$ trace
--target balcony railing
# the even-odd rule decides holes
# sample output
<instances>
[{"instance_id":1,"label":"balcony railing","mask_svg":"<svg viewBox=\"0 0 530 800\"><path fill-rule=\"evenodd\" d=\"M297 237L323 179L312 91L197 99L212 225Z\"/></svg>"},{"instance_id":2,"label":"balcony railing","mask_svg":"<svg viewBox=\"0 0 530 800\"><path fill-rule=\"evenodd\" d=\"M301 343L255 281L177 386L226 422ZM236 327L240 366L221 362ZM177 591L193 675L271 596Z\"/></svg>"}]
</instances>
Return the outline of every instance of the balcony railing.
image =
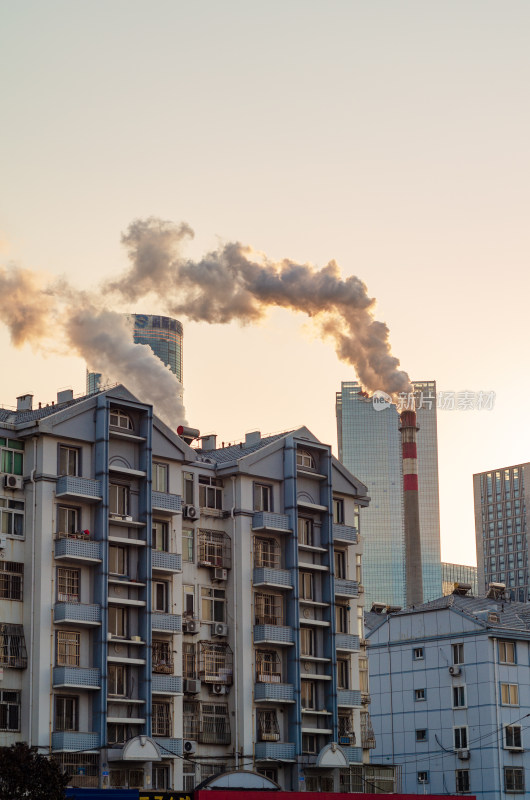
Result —
<instances>
[{"instance_id":1,"label":"balcony railing","mask_svg":"<svg viewBox=\"0 0 530 800\"><path fill-rule=\"evenodd\" d=\"M295 743L275 742L256 742L255 747L255 760L293 761L295 760Z\"/></svg>"},{"instance_id":2,"label":"balcony railing","mask_svg":"<svg viewBox=\"0 0 530 800\"><path fill-rule=\"evenodd\" d=\"M361 707L361 692L357 690L337 690L337 705L347 707Z\"/></svg>"},{"instance_id":3,"label":"balcony railing","mask_svg":"<svg viewBox=\"0 0 530 800\"><path fill-rule=\"evenodd\" d=\"M179 757L183 755L183 746L182 739L153 737L155 742L160 749L162 758Z\"/></svg>"},{"instance_id":4,"label":"balcony railing","mask_svg":"<svg viewBox=\"0 0 530 800\"><path fill-rule=\"evenodd\" d=\"M152 505L153 511L160 512L164 514L175 514L181 511L182 507L182 500L181 496L164 492L154 491L152 493Z\"/></svg>"},{"instance_id":5,"label":"balcony railing","mask_svg":"<svg viewBox=\"0 0 530 800\"><path fill-rule=\"evenodd\" d=\"M152 613L152 630L174 633L178 633L182 632L182 619L180 615L165 613Z\"/></svg>"},{"instance_id":6,"label":"balcony railing","mask_svg":"<svg viewBox=\"0 0 530 800\"><path fill-rule=\"evenodd\" d=\"M228 717L220 717L214 718L202 715L198 737L199 742L205 744L230 744L231 740L231 736L230 725Z\"/></svg>"},{"instance_id":7,"label":"balcony railing","mask_svg":"<svg viewBox=\"0 0 530 800\"><path fill-rule=\"evenodd\" d=\"M363 763L362 749L358 747L341 747L342 750L348 762L348 763L361 764Z\"/></svg>"},{"instance_id":8,"label":"balcony railing","mask_svg":"<svg viewBox=\"0 0 530 800\"><path fill-rule=\"evenodd\" d=\"M256 567L253 571L253 582L254 586L272 586L286 588L292 588L293 584L290 570L262 567Z\"/></svg>"},{"instance_id":9,"label":"balcony railing","mask_svg":"<svg viewBox=\"0 0 530 800\"><path fill-rule=\"evenodd\" d=\"M335 581L335 595L339 596L356 597L358 596L358 583L354 581L336 578Z\"/></svg>"},{"instance_id":10,"label":"balcony railing","mask_svg":"<svg viewBox=\"0 0 530 800\"><path fill-rule=\"evenodd\" d=\"M85 502L96 502L102 499L102 490L101 481L97 480L72 476L62 476L58 478L56 486L56 495L57 499L73 499L82 500Z\"/></svg>"},{"instance_id":11,"label":"balcony railing","mask_svg":"<svg viewBox=\"0 0 530 800\"><path fill-rule=\"evenodd\" d=\"M157 550L152 550L152 569L154 570L170 572L180 572L182 569L182 554L170 553Z\"/></svg>"},{"instance_id":12,"label":"balcony railing","mask_svg":"<svg viewBox=\"0 0 530 800\"><path fill-rule=\"evenodd\" d=\"M54 622L58 624L65 623L82 624L94 626L101 624L101 606L94 604L89 604L69 602L57 602L54 607Z\"/></svg>"},{"instance_id":13,"label":"balcony railing","mask_svg":"<svg viewBox=\"0 0 530 800\"><path fill-rule=\"evenodd\" d=\"M55 752L81 751L98 750L100 745L99 733L89 732L52 732L52 751Z\"/></svg>"},{"instance_id":14,"label":"balcony railing","mask_svg":"<svg viewBox=\"0 0 530 800\"><path fill-rule=\"evenodd\" d=\"M182 678L179 676L156 674L152 674L152 693L169 694L181 694L183 689L182 684Z\"/></svg>"},{"instance_id":15,"label":"balcony railing","mask_svg":"<svg viewBox=\"0 0 530 800\"><path fill-rule=\"evenodd\" d=\"M277 514L269 512L257 512L253 514L252 529L255 530L269 530L279 532L290 533L292 530L289 523L289 516L282 514Z\"/></svg>"},{"instance_id":16,"label":"balcony railing","mask_svg":"<svg viewBox=\"0 0 530 800\"><path fill-rule=\"evenodd\" d=\"M336 633L336 649L343 651L360 651L360 640L358 636L349 634L341 633Z\"/></svg>"},{"instance_id":17,"label":"balcony railing","mask_svg":"<svg viewBox=\"0 0 530 800\"><path fill-rule=\"evenodd\" d=\"M254 692L254 697L255 701L294 702L294 688L292 684L274 683L260 683L255 683Z\"/></svg>"},{"instance_id":18,"label":"balcony railing","mask_svg":"<svg viewBox=\"0 0 530 800\"><path fill-rule=\"evenodd\" d=\"M287 626L261 624L254 626L254 644L272 642L279 644L292 644L294 641L294 633L292 628Z\"/></svg>"},{"instance_id":19,"label":"balcony railing","mask_svg":"<svg viewBox=\"0 0 530 800\"><path fill-rule=\"evenodd\" d=\"M92 541L85 539L69 538L61 538L56 539L54 549L54 555L56 559L75 561L87 561L100 562L102 558L100 541Z\"/></svg>"},{"instance_id":20,"label":"balcony railing","mask_svg":"<svg viewBox=\"0 0 530 800\"><path fill-rule=\"evenodd\" d=\"M99 689L101 686L101 679L100 670L96 668L86 668L70 666L57 666L53 668L53 688L60 688Z\"/></svg>"},{"instance_id":21,"label":"balcony railing","mask_svg":"<svg viewBox=\"0 0 530 800\"><path fill-rule=\"evenodd\" d=\"M357 529L353 527L341 524L333 524L333 537L334 541L353 545L358 543L358 538Z\"/></svg>"}]
</instances>

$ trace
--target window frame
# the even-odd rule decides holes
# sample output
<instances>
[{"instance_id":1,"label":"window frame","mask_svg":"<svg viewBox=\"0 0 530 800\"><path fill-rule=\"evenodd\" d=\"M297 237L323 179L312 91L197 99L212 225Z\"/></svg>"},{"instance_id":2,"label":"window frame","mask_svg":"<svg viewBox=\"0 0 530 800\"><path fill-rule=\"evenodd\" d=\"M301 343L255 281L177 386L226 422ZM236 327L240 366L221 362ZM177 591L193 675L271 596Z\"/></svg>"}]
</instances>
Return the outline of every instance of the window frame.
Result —
<instances>
[{"instance_id":1,"label":"window frame","mask_svg":"<svg viewBox=\"0 0 530 800\"><path fill-rule=\"evenodd\" d=\"M424 648L422 647L418 647L413 649L413 661L423 661L424 659Z\"/></svg>"},{"instance_id":2,"label":"window frame","mask_svg":"<svg viewBox=\"0 0 530 800\"><path fill-rule=\"evenodd\" d=\"M417 783L421 785L425 785L430 783L430 779L429 772L428 770L423 770L421 771L417 771Z\"/></svg>"},{"instance_id":3,"label":"window frame","mask_svg":"<svg viewBox=\"0 0 530 800\"><path fill-rule=\"evenodd\" d=\"M56 579L57 602L77 603L81 603L81 570L77 568L57 566Z\"/></svg>"},{"instance_id":4,"label":"window frame","mask_svg":"<svg viewBox=\"0 0 530 800\"><path fill-rule=\"evenodd\" d=\"M58 443L57 462L57 472L58 476L69 476L78 477L82 475L81 466L81 455L82 451L80 447L77 447L63 443ZM70 455L74 456L73 472L69 462L70 460ZM63 456L66 450L66 463L63 469Z\"/></svg>"},{"instance_id":5,"label":"window frame","mask_svg":"<svg viewBox=\"0 0 530 800\"><path fill-rule=\"evenodd\" d=\"M11 439L4 437L0 437L0 473L21 476L23 476L24 470L24 443L17 440Z\"/></svg>"},{"instance_id":6,"label":"window frame","mask_svg":"<svg viewBox=\"0 0 530 800\"><path fill-rule=\"evenodd\" d=\"M455 791L458 793L464 793L470 791L470 769L455 769ZM466 777L465 785L462 785L462 781L460 779L464 778L465 775Z\"/></svg>"},{"instance_id":7,"label":"window frame","mask_svg":"<svg viewBox=\"0 0 530 800\"><path fill-rule=\"evenodd\" d=\"M25 504L24 500L15 500L11 498L4 497L0 497L0 534L10 537L15 537L22 540L25 536L24 524L25 514Z\"/></svg>"},{"instance_id":8,"label":"window frame","mask_svg":"<svg viewBox=\"0 0 530 800\"><path fill-rule=\"evenodd\" d=\"M333 497L333 520L334 524L345 524L344 498Z\"/></svg>"},{"instance_id":9,"label":"window frame","mask_svg":"<svg viewBox=\"0 0 530 800\"><path fill-rule=\"evenodd\" d=\"M426 701L426 688L416 688L418 689L414 689L414 698L415 702L421 702Z\"/></svg>"},{"instance_id":10,"label":"window frame","mask_svg":"<svg viewBox=\"0 0 530 800\"><path fill-rule=\"evenodd\" d=\"M300 702L302 711L306 710L309 711L316 710L317 706L317 701L316 697L317 693L316 686L316 681L310 679L302 678L300 684Z\"/></svg>"},{"instance_id":11,"label":"window frame","mask_svg":"<svg viewBox=\"0 0 530 800\"><path fill-rule=\"evenodd\" d=\"M130 415L126 412L119 408L111 408L109 412L109 424L110 428L129 431L134 431L134 427ZM114 416L115 421L112 420Z\"/></svg>"},{"instance_id":12,"label":"window frame","mask_svg":"<svg viewBox=\"0 0 530 800\"><path fill-rule=\"evenodd\" d=\"M259 482L253 482L253 510L256 512L273 512L273 485Z\"/></svg>"},{"instance_id":13,"label":"window frame","mask_svg":"<svg viewBox=\"0 0 530 800\"><path fill-rule=\"evenodd\" d=\"M498 640L498 647L499 663L505 665L517 665L517 653L516 642L508 640ZM512 658L508 658L508 650L512 648Z\"/></svg>"},{"instance_id":14,"label":"window frame","mask_svg":"<svg viewBox=\"0 0 530 800\"><path fill-rule=\"evenodd\" d=\"M416 743L423 743L428 741L428 729L416 729L415 732L415 739Z\"/></svg>"},{"instance_id":15,"label":"window frame","mask_svg":"<svg viewBox=\"0 0 530 800\"><path fill-rule=\"evenodd\" d=\"M128 573L128 558L127 547L113 543L109 545L109 574L114 575L126 576ZM121 560L123 561L122 570L119 570ZM110 562L116 559L117 563L115 564ZM112 569L115 565L119 568L116 570Z\"/></svg>"},{"instance_id":16,"label":"window frame","mask_svg":"<svg viewBox=\"0 0 530 800\"><path fill-rule=\"evenodd\" d=\"M226 590L215 586L200 586L200 610L201 620L207 622L226 622ZM207 616L208 612L212 616ZM205 610L209 608L209 612Z\"/></svg>"},{"instance_id":17,"label":"window frame","mask_svg":"<svg viewBox=\"0 0 530 800\"><path fill-rule=\"evenodd\" d=\"M54 711L54 730L62 732L75 732L79 730L79 697L75 695L69 695L55 694Z\"/></svg>"},{"instance_id":18,"label":"window frame","mask_svg":"<svg viewBox=\"0 0 530 800\"><path fill-rule=\"evenodd\" d=\"M503 772L504 782L504 791L506 792L523 794L525 791L525 771L524 767L514 766L504 766ZM515 784L518 782L516 777L518 774L521 779L520 785L516 787ZM511 773L510 782L507 776Z\"/></svg>"},{"instance_id":19,"label":"window frame","mask_svg":"<svg viewBox=\"0 0 530 800\"><path fill-rule=\"evenodd\" d=\"M109 483L109 495L108 499L109 505L109 513L110 515L123 517L130 516L130 487L128 484L116 483Z\"/></svg>"},{"instance_id":20,"label":"window frame","mask_svg":"<svg viewBox=\"0 0 530 800\"><path fill-rule=\"evenodd\" d=\"M522 725L508 724L504 726L504 749L519 751L524 749L523 746ZM511 739L511 742L508 740Z\"/></svg>"},{"instance_id":21,"label":"window frame","mask_svg":"<svg viewBox=\"0 0 530 800\"><path fill-rule=\"evenodd\" d=\"M80 667L81 634L78 631L55 630L55 662L56 666L67 666Z\"/></svg>"},{"instance_id":22,"label":"window frame","mask_svg":"<svg viewBox=\"0 0 530 800\"><path fill-rule=\"evenodd\" d=\"M199 491L199 507L202 509L211 509L219 511L223 511L223 495L224 483L222 479L200 473L198 477Z\"/></svg>"},{"instance_id":23,"label":"window frame","mask_svg":"<svg viewBox=\"0 0 530 800\"><path fill-rule=\"evenodd\" d=\"M169 523L165 520L157 519L153 518L152 523L152 542L151 544L152 550L156 550L160 552L169 552L170 538L170 532Z\"/></svg>"},{"instance_id":24,"label":"window frame","mask_svg":"<svg viewBox=\"0 0 530 800\"><path fill-rule=\"evenodd\" d=\"M500 706L519 707L520 704L519 699L519 684L502 682L500 684ZM512 701L512 694L515 698L515 701ZM508 698L507 699L503 699L503 695Z\"/></svg>"},{"instance_id":25,"label":"window frame","mask_svg":"<svg viewBox=\"0 0 530 800\"><path fill-rule=\"evenodd\" d=\"M169 466L167 463L156 461L152 461L152 490L157 492L168 493L169 489Z\"/></svg>"},{"instance_id":26,"label":"window frame","mask_svg":"<svg viewBox=\"0 0 530 800\"><path fill-rule=\"evenodd\" d=\"M309 600L313 601L315 599L314 594L314 576L312 572L299 570L298 574L299 580L299 596L300 600Z\"/></svg>"},{"instance_id":27,"label":"window frame","mask_svg":"<svg viewBox=\"0 0 530 800\"><path fill-rule=\"evenodd\" d=\"M24 583L24 564L21 562L7 561L0 561L0 600L23 601Z\"/></svg>"},{"instance_id":28,"label":"window frame","mask_svg":"<svg viewBox=\"0 0 530 800\"><path fill-rule=\"evenodd\" d=\"M297 527L298 544L304 546L310 547L314 546L314 522L313 518L302 516L298 516Z\"/></svg>"},{"instance_id":29,"label":"window frame","mask_svg":"<svg viewBox=\"0 0 530 800\"><path fill-rule=\"evenodd\" d=\"M169 613L170 609L170 584L168 581L160 580L153 580L152 583L153 590L152 601L153 612L158 613Z\"/></svg>"},{"instance_id":30,"label":"window frame","mask_svg":"<svg viewBox=\"0 0 530 800\"><path fill-rule=\"evenodd\" d=\"M21 732L21 694L20 690L4 689L0 689L0 732ZM12 717L16 716L16 722Z\"/></svg>"},{"instance_id":31,"label":"window frame","mask_svg":"<svg viewBox=\"0 0 530 800\"><path fill-rule=\"evenodd\" d=\"M452 661L453 665L462 665L465 663L464 656L464 643L456 643L452 645Z\"/></svg>"},{"instance_id":32,"label":"window frame","mask_svg":"<svg viewBox=\"0 0 530 800\"><path fill-rule=\"evenodd\" d=\"M127 666L122 664L108 664L107 681L107 692L110 698L127 696L127 679L128 677ZM116 689L116 691L112 691L111 689Z\"/></svg>"},{"instance_id":33,"label":"window frame","mask_svg":"<svg viewBox=\"0 0 530 800\"><path fill-rule=\"evenodd\" d=\"M312 453L308 450L304 448L297 448L296 455L296 464L297 468L313 470L316 470L316 462L315 458Z\"/></svg>"},{"instance_id":34,"label":"window frame","mask_svg":"<svg viewBox=\"0 0 530 800\"><path fill-rule=\"evenodd\" d=\"M193 528L182 528L182 560L186 563L194 563L195 559L195 532Z\"/></svg>"},{"instance_id":35,"label":"window frame","mask_svg":"<svg viewBox=\"0 0 530 800\"><path fill-rule=\"evenodd\" d=\"M78 507L60 503L56 507L56 520L57 534L68 537L77 534L81 529L81 509Z\"/></svg>"},{"instance_id":36,"label":"window frame","mask_svg":"<svg viewBox=\"0 0 530 800\"><path fill-rule=\"evenodd\" d=\"M454 750L463 750L468 749L469 738L468 733L468 726L467 725L463 726L453 726L453 734Z\"/></svg>"},{"instance_id":37,"label":"window frame","mask_svg":"<svg viewBox=\"0 0 530 800\"><path fill-rule=\"evenodd\" d=\"M461 709L467 707L467 694L465 685L452 686L452 699L453 703L452 708L455 709Z\"/></svg>"},{"instance_id":38,"label":"window frame","mask_svg":"<svg viewBox=\"0 0 530 800\"><path fill-rule=\"evenodd\" d=\"M309 626L301 626L300 631L300 649L302 657L307 656L314 656L316 651L315 648L315 640L316 642L315 632L313 628ZM308 643L310 647L309 652L303 649Z\"/></svg>"},{"instance_id":39,"label":"window frame","mask_svg":"<svg viewBox=\"0 0 530 800\"><path fill-rule=\"evenodd\" d=\"M113 638L122 639L128 639L128 625L129 621L126 607L111 604L108 609L108 632ZM122 632L115 632L116 629Z\"/></svg>"}]
</instances>

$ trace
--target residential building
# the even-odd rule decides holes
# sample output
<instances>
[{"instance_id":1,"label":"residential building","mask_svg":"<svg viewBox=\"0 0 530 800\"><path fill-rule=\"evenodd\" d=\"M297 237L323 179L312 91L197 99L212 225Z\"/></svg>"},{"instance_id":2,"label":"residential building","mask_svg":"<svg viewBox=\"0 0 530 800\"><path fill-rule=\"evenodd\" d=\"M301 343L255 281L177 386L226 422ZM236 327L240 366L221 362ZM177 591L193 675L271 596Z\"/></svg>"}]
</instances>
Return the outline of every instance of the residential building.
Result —
<instances>
[{"instance_id":1,"label":"residential building","mask_svg":"<svg viewBox=\"0 0 530 800\"><path fill-rule=\"evenodd\" d=\"M158 358L175 374L179 382L183 382L183 326L178 320L164 316L139 314L129 314L125 315L132 327L134 343L139 344L147 344ZM98 391L101 387L101 374L86 370L86 394L91 394Z\"/></svg>"},{"instance_id":2,"label":"residential building","mask_svg":"<svg viewBox=\"0 0 530 800\"><path fill-rule=\"evenodd\" d=\"M0 745L22 740L57 756L76 786L191 790L208 776L230 768L254 768L287 788L362 790L365 780L393 791L393 770L366 763L374 743L369 714L368 666L364 647L359 518L368 501L365 487L305 428L265 438L255 431L239 444L216 449L214 436L203 437L201 450L191 448L121 385L80 399L61 391L56 404L33 410L31 395L18 398L18 411L0 410L1 483L0 488L1 536L0 663L3 673L0 713Z\"/></svg>"},{"instance_id":3,"label":"residential building","mask_svg":"<svg viewBox=\"0 0 530 800\"><path fill-rule=\"evenodd\" d=\"M376 739L375 758L401 765L404 793L473 794L480 800L496 800L518 794L526 796L530 774L530 756L527 718L530 714L530 611L528 605L506 602L494 591L492 597L473 597L455 593L415 608L391 613L367 614L373 725Z\"/></svg>"},{"instance_id":4,"label":"residential building","mask_svg":"<svg viewBox=\"0 0 530 800\"><path fill-rule=\"evenodd\" d=\"M336 398L339 460L368 486L371 499L369 511L363 516L365 608L369 610L374 602L404 607L406 603L405 550L405 535L403 503L403 473L399 414L396 405L378 406L364 393L357 382L343 382ZM417 400L416 409L419 428L417 436L419 508L423 589L423 600L433 599L441 595L441 572L437 437L436 385L434 381L414 382Z\"/></svg>"},{"instance_id":5,"label":"residential building","mask_svg":"<svg viewBox=\"0 0 530 800\"><path fill-rule=\"evenodd\" d=\"M517 465L473 475L476 544L479 592L484 593L490 583L505 583L509 598L522 602L529 602L529 552L527 511L530 507L530 463Z\"/></svg>"},{"instance_id":6,"label":"residential building","mask_svg":"<svg viewBox=\"0 0 530 800\"><path fill-rule=\"evenodd\" d=\"M474 596L478 596L478 586L477 567L468 565L457 564L446 562L442 562L442 592L443 596L452 594L456 584L466 584L470 586L469 593Z\"/></svg>"}]
</instances>

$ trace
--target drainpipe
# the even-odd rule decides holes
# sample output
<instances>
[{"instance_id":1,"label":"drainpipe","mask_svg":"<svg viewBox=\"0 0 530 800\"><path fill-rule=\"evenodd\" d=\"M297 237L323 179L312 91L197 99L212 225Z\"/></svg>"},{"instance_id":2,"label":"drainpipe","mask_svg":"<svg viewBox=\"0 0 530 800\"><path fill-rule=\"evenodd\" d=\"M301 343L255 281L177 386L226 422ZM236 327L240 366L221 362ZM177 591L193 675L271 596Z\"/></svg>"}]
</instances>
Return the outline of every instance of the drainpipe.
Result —
<instances>
[{"instance_id":1,"label":"drainpipe","mask_svg":"<svg viewBox=\"0 0 530 800\"><path fill-rule=\"evenodd\" d=\"M32 748L33 698L34 658L34 619L35 597L35 549L36 509L37 509L35 476L36 472L37 446L37 437L33 436L33 468L30 474L30 480L32 484L33 494L32 535L31 568L31 591L30 614L30 654L29 658L30 670L29 695L29 719L28 746Z\"/></svg>"},{"instance_id":2,"label":"drainpipe","mask_svg":"<svg viewBox=\"0 0 530 800\"><path fill-rule=\"evenodd\" d=\"M499 786L499 798L504 794L503 787L501 763L501 752L500 739L502 735L502 730L499 721L499 699L498 694L499 690L498 675L498 662L497 658L498 650L497 640L494 636L493 640L494 656L494 680L495 702L496 725L497 735L497 752L498 764Z\"/></svg>"},{"instance_id":3,"label":"drainpipe","mask_svg":"<svg viewBox=\"0 0 530 800\"><path fill-rule=\"evenodd\" d=\"M234 475L232 475L232 505L231 509L232 529L232 570L234 585L234 599L233 608L234 630L234 642L233 677L235 689L234 705L235 721L235 769L239 770L239 764L240 754L239 750L238 697L239 692L238 679L238 661L237 657L238 653L237 641L238 637L237 598L238 583L237 578L236 553L236 523L235 519L236 497L236 480Z\"/></svg>"}]
</instances>

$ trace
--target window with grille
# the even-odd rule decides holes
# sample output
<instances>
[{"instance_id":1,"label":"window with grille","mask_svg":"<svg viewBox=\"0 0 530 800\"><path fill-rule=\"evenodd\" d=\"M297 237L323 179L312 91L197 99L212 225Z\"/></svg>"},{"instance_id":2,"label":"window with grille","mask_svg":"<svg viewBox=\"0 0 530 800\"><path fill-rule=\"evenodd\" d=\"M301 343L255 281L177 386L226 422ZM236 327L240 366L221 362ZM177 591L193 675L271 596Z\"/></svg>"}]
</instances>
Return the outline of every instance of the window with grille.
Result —
<instances>
[{"instance_id":1,"label":"window with grille","mask_svg":"<svg viewBox=\"0 0 530 800\"><path fill-rule=\"evenodd\" d=\"M174 665L172 655L172 651L170 642L162 640L152 640L152 672L164 674L172 674Z\"/></svg>"},{"instance_id":2,"label":"window with grille","mask_svg":"<svg viewBox=\"0 0 530 800\"><path fill-rule=\"evenodd\" d=\"M119 409L113 409L110 413L110 426L116 427L127 430L133 430L132 422L128 414Z\"/></svg>"},{"instance_id":3,"label":"window with grille","mask_svg":"<svg viewBox=\"0 0 530 800\"><path fill-rule=\"evenodd\" d=\"M505 728L505 749L522 749L522 729L520 725L507 725Z\"/></svg>"},{"instance_id":4,"label":"window with grille","mask_svg":"<svg viewBox=\"0 0 530 800\"><path fill-rule=\"evenodd\" d=\"M223 762L210 762L209 764L200 764L200 772L201 782L216 775L220 774L226 771L227 765Z\"/></svg>"},{"instance_id":5,"label":"window with grille","mask_svg":"<svg viewBox=\"0 0 530 800\"><path fill-rule=\"evenodd\" d=\"M57 567L57 598L59 602L80 602L80 570L62 567Z\"/></svg>"},{"instance_id":6,"label":"window with grille","mask_svg":"<svg viewBox=\"0 0 530 800\"><path fill-rule=\"evenodd\" d=\"M196 651L196 647L194 643L183 642L182 661L182 674L184 678L193 679L197 679Z\"/></svg>"},{"instance_id":7,"label":"window with grille","mask_svg":"<svg viewBox=\"0 0 530 800\"><path fill-rule=\"evenodd\" d=\"M501 683L501 704L504 705L519 706L519 700L518 685L516 684Z\"/></svg>"},{"instance_id":8,"label":"window with grille","mask_svg":"<svg viewBox=\"0 0 530 800\"><path fill-rule=\"evenodd\" d=\"M59 445L59 475L72 476L77 476L80 474L79 467L80 454L78 449L64 445Z\"/></svg>"},{"instance_id":9,"label":"window with grille","mask_svg":"<svg viewBox=\"0 0 530 800\"><path fill-rule=\"evenodd\" d=\"M183 736L185 739L196 740L198 739L200 727L200 707L198 702L194 701L188 701L184 700L183 705Z\"/></svg>"},{"instance_id":10,"label":"window with grille","mask_svg":"<svg viewBox=\"0 0 530 800\"><path fill-rule=\"evenodd\" d=\"M0 690L0 731L20 731L20 691Z\"/></svg>"},{"instance_id":11,"label":"window with grille","mask_svg":"<svg viewBox=\"0 0 530 800\"><path fill-rule=\"evenodd\" d=\"M160 462L152 462L152 487L153 491L164 492L168 492L168 465Z\"/></svg>"},{"instance_id":12,"label":"window with grille","mask_svg":"<svg viewBox=\"0 0 530 800\"><path fill-rule=\"evenodd\" d=\"M298 542L300 545L313 546L314 542L313 529L313 520L309 518L299 517L298 520Z\"/></svg>"},{"instance_id":13,"label":"window with grille","mask_svg":"<svg viewBox=\"0 0 530 800\"><path fill-rule=\"evenodd\" d=\"M172 732L171 717L171 706L169 702L152 702L152 726L153 736L170 737Z\"/></svg>"},{"instance_id":14,"label":"window with grille","mask_svg":"<svg viewBox=\"0 0 530 800\"><path fill-rule=\"evenodd\" d=\"M315 655L315 633L313 629L309 627L300 627L300 637L301 655Z\"/></svg>"},{"instance_id":15,"label":"window with grille","mask_svg":"<svg viewBox=\"0 0 530 800\"><path fill-rule=\"evenodd\" d=\"M97 788L99 785L99 754L70 753L59 753L54 756L58 761L62 769L69 777L68 785L77 788Z\"/></svg>"},{"instance_id":16,"label":"window with grille","mask_svg":"<svg viewBox=\"0 0 530 800\"><path fill-rule=\"evenodd\" d=\"M504 787L506 792L524 793L525 789L525 775L523 767L504 767Z\"/></svg>"},{"instance_id":17,"label":"window with grille","mask_svg":"<svg viewBox=\"0 0 530 800\"><path fill-rule=\"evenodd\" d=\"M80 531L81 527L79 519L80 515L79 509L72 507L59 505L57 508L57 529L59 534L66 535L73 535Z\"/></svg>"},{"instance_id":18,"label":"window with grille","mask_svg":"<svg viewBox=\"0 0 530 800\"><path fill-rule=\"evenodd\" d=\"M16 440L0 437L0 473L5 473L19 475L23 475L23 457L24 443Z\"/></svg>"},{"instance_id":19,"label":"window with grille","mask_svg":"<svg viewBox=\"0 0 530 800\"><path fill-rule=\"evenodd\" d=\"M255 537L254 542L254 567L280 568L281 564L281 552L279 544L275 539L269 538Z\"/></svg>"},{"instance_id":20,"label":"window with grille","mask_svg":"<svg viewBox=\"0 0 530 800\"><path fill-rule=\"evenodd\" d=\"M158 520L153 520L152 527L152 549L164 552L168 552L169 548L169 526L167 522Z\"/></svg>"},{"instance_id":21,"label":"window with grille","mask_svg":"<svg viewBox=\"0 0 530 800\"><path fill-rule=\"evenodd\" d=\"M280 595L264 593L255 593L255 624L274 625L283 625L283 601Z\"/></svg>"},{"instance_id":22,"label":"window with grille","mask_svg":"<svg viewBox=\"0 0 530 800\"><path fill-rule=\"evenodd\" d=\"M281 683L281 662L278 653L273 651L256 650L256 681L264 683Z\"/></svg>"},{"instance_id":23,"label":"window with grille","mask_svg":"<svg viewBox=\"0 0 530 800\"><path fill-rule=\"evenodd\" d=\"M229 715L227 704L203 703L201 707L201 728L199 736L200 743L215 744L230 744L231 739Z\"/></svg>"},{"instance_id":24,"label":"window with grille","mask_svg":"<svg viewBox=\"0 0 530 800\"><path fill-rule=\"evenodd\" d=\"M0 533L5 535L24 536L24 502L0 497Z\"/></svg>"},{"instance_id":25,"label":"window with grille","mask_svg":"<svg viewBox=\"0 0 530 800\"><path fill-rule=\"evenodd\" d=\"M78 697L57 695L55 698L55 731L78 731L78 707L79 701Z\"/></svg>"},{"instance_id":26,"label":"window with grille","mask_svg":"<svg viewBox=\"0 0 530 800\"><path fill-rule=\"evenodd\" d=\"M265 710L258 710L257 714L258 734L258 741L280 741L280 732L276 714L276 710L270 709Z\"/></svg>"},{"instance_id":27,"label":"window with grille","mask_svg":"<svg viewBox=\"0 0 530 800\"><path fill-rule=\"evenodd\" d=\"M23 626L21 625L5 623L0 623L0 666L4 667L19 668L23 669L27 667L27 654L24 635Z\"/></svg>"},{"instance_id":28,"label":"window with grille","mask_svg":"<svg viewBox=\"0 0 530 800\"><path fill-rule=\"evenodd\" d=\"M231 564L230 543L229 537L223 532L203 530L198 531L198 563L203 566L230 568Z\"/></svg>"},{"instance_id":29,"label":"window with grille","mask_svg":"<svg viewBox=\"0 0 530 800\"><path fill-rule=\"evenodd\" d=\"M59 666L80 666L80 635L78 632L66 631L56 631L56 664Z\"/></svg>"},{"instance_id":30,"label":"window with grille","mask_svg":"<svg viewBox=\"0 0 530 800\"><path fill-rule=\"evenodd\" d=\"M223 480L204 475L199 475L199 507L222 510Z\"/></svg>"},{"instance_id":31,"label":"window with grille","mask_svg":"<svg viewBox=\"0 0 530 800\"><path fill-rule=\"evenodd\" d=\"M232 685L233 665L233 655L231 650L227 643L219 643L208 641L201 641L199 661L200 678L203 682L210 683Z\"/></svg>"},{"instance_id":32,"label":"window with grille","mask_svg":"<svg viewBox=\"0 0 530 800\"><path fill-rule=\"evenodd\" d=\"M338 728L339 744L344 745L351 745L355 744L354 721L352 712L339 712L338 719Z\"/></svg>"},{"instance_id":33,"label":"window with grille","mask_svg":"<svg viewBox=\"0 0 530 800\"><path fill-rule=\"evenodd\" d=\"M127 693L127 670L126 666L118 664L108 664L108 694L112 696L124 697Z\"/></svg>"},{"instance_id":34,"label":"window with grille","mask_svg":"<svg viewBox=\"0 0 530 800\"><path fill-rule=\"evenodd\" d=\"M261 511L270 512L273 510L272 497L272 486L258 483L254 483L253 488L253 507L254 511Z\"/></svg>"},{"instance_id":35,"label":"window with grille","mask_svg":"<svg viewBox=\"0 0 530 800\"><path fill-rule=\"evenodd\" d=\"M0 561L0 599L19 600L23 600L23 579L24 567L23 563L7 561Z\"/></svg>"},{"instance_id":36,"label":"window with grille","mask_svg":"<svg viewBox=\"0 0 530 800\"><path fill-rule=\"evenodd\" d=\"M361 711L360 717L361 733L361 745L363 749L376 748L376 741L374 732L369 712L367 711Z\"/></svg>"},{"instance_id":37,"label":"window with grille","mask_svg":"<svg viewBox=\"0 0 530 800\"><path fill-rule=\"evenodd\" d=\"M455 776L456 790L458 792L470 792L470 774L469 770L465 769L456 770Z\"/></svg>"}]
</instances>

